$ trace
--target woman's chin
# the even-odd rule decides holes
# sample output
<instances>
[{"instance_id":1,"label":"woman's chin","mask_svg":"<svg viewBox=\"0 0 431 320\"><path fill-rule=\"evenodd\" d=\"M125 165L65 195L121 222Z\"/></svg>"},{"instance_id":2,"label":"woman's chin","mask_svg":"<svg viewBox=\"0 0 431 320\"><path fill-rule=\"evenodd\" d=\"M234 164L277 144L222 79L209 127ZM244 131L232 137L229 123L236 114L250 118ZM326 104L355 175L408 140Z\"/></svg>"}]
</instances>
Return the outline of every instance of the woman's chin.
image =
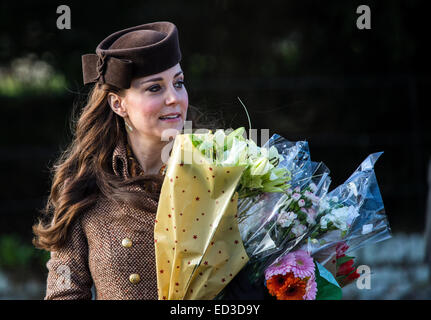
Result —
<instances>
[{"instance_id":1,"label":"woman's chin","mask_svg":"<svg viewBox=\"0 0 431 320\"><path fill-rule=\"evenodd\" d=\"M159 118L159 123L162 128L171 128L179 130L181 130L184 124L184 122L182 118L177 118L179 119L161 120Z\"/></svg>"},{"instance_id":2,"label":"woman's chin","mask_svg":"<svg viewBox=\"0 0 431 320\"><path fill-rule=\"evenodd\" d=\"M162 137L168 135L172 135L174 129L177 133L181 132L183 128L183 123L171 123L169 124L163 124L159 126L160 130L159 131Z\"/></svg>"}]
</instances>

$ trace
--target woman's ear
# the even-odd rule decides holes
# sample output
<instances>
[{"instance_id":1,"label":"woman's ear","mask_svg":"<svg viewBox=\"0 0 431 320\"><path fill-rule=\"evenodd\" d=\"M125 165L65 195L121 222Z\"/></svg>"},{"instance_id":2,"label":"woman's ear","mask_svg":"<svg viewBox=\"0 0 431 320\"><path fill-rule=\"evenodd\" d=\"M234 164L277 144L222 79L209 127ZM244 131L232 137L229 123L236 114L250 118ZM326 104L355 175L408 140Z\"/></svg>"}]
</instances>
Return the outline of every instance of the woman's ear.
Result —
<instances>
[{"instance_id":1,"label":"woman's ear","mask_svg":"<svg viewBox=\"0 0 431 320\"><path fill-rule=\"evenodd\" d=\"M124 118L126 115L127 117L127 112L124 106L124 101L122 101L123 98L117 94L115 93L111 93L111 91L108 95L107 100L111 108L115 113Z\"/></svg>"}]
</instances>

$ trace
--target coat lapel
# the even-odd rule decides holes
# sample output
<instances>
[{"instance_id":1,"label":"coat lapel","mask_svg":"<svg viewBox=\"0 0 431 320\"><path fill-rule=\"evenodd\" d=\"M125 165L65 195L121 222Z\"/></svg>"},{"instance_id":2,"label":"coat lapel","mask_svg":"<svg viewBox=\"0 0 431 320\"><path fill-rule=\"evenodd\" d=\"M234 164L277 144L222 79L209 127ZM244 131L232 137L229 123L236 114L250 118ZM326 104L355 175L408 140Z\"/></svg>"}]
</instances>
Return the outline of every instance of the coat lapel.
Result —
<instances>
[{"instance_id":1,"label":"coat lapel","mask_svg":"<svg viewBox=\"0 0 431 320\"><path fill-rule=\"evenodd\" d=\"M113 152L112 163L113 171L115 175L120 176L126 179L130 178L130 177L127 158L127 152L125 143L123 139L120 139L117 144Z\"/></svg>"}]
</instances>

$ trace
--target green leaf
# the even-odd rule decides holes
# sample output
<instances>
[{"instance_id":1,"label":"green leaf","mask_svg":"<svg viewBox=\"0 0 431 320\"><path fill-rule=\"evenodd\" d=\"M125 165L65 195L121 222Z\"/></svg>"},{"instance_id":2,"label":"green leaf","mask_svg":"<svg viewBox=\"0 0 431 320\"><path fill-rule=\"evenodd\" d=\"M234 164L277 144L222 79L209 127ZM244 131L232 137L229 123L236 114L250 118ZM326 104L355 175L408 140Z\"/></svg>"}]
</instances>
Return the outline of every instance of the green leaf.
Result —
<instances>
[{"instance_id":1,"label":"green leaf","mask_svg":"<svg viewBox=\"0 0 431 320\"><path fill-rule=\"evenodd\" d=\"M201 139L195 135L193 134L190 135L190 136L192 143L194 147L198 147L202 142L202 139Z\"/></svg>"},{"instance_id":2,"label":"green leaf","mask_svg":"<svg viewBox=\"0 0 431 320\"><path fill-rule=\"evenodd\" d=\"M341 300L342 296L342 291L338 283L330 272L320 264L317 262L315 262L316 270L315 274L316 278L317 290L316 300Z\"/></svg>"}]
</instances>

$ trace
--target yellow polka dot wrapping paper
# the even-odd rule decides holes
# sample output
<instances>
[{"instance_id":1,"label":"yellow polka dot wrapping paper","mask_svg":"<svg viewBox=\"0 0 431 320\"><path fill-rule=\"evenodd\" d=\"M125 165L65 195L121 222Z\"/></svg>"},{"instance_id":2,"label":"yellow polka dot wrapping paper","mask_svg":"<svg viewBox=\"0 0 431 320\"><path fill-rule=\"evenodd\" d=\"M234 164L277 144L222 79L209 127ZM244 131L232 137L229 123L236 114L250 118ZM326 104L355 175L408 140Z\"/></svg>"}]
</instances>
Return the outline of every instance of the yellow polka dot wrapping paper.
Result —
<instances>
[{"instance_id":1,"label":"yellow polka dot wrapping paper","mask_svg":"<svg viewBox=\"0 0 431 320\"><path fill-rule=\"evenodd\" d=\"M193 145L189 134L176 136L169 161L159 200L154 233L157 275L158 295L159 299L168 300L191 300L195 299L204 300L214 299L220 292L246 264L249 260L244 247L238 227L237 212L237 205L238 195L235 191L245 167L244 166L228 167L217 166L210 161L197 149Z\"/></svg>"}]
</instances>

